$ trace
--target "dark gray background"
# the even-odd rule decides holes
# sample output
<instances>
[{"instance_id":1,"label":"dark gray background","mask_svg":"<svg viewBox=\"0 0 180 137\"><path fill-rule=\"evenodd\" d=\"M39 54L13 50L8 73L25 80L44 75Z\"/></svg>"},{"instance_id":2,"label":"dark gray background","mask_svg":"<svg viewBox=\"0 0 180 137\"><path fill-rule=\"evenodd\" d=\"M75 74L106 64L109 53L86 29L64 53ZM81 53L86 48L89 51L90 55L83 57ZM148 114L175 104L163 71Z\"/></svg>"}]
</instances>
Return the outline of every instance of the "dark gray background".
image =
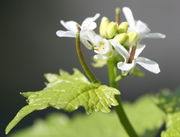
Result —
<instances>
[{"instance_id":1,"label":"dark gray background","mask_svg":"<svg viewBox=\"0 0 180 137\"><path fill-rule=\"evenodd\" d=\"M1 0L0 9L0 48L0 78L1 82L0 91L0 136L3 136L4 129L7 124L21 107L25 104L25 99L19 95L19 91L26 91L39 90L44 87L44 81L43 74L49 72L57 73L59 68L62 68L71 72L72 67L81 68L75 54L75 50L74 39L62 38L58 38L54 33L59 29L64 29L59 23L59 19L68 20L74 20L80 23L86 16L91 16L98 12L114 20L114 8L118 7L129 6L133 11L135 18L148 23L153 32L158 32L165 33L168 37L164 40L145 40L147 47L143 53L143 55L158 62L162 72L157 76L146 71L146 76L143 78L131 77L123 81L121 85L121 90L124 91L123 95L123 99L132 100L144 93L156 92L165 87L173 89L179 85L179 73L180 67L179 62L180 58L179 54L180 50L179 39L180 41L180 12L179 8L180 4L180 0ZM50 111L54 111L54 109L49 109L49 110L33 113L22 121L17 127L20 128L31 124L35 117L42 117ZM106 68L94 70L98 77L107 83ZM93 54L84 48L84 51L87 59L90 60Z\"/></svg>"}]
</instances>

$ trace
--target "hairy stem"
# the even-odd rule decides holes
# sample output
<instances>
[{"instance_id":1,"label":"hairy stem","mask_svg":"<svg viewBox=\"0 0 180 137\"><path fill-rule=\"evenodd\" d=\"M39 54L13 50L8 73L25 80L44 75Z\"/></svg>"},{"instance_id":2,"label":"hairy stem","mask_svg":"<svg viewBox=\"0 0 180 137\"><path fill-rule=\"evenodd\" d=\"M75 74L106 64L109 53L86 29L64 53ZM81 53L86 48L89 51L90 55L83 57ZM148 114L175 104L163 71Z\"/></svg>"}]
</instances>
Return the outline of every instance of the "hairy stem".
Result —
<instances>
[{"instance_id":1,"label":"hairy stem","mask_svg":"<svg viewBox=\"0 0 180 137\"><path fill-rule=\"evenodd\" d=\"M88 66L86 62L82 53L81 49L80 45L81 47L80 42L80 34L79 31L76 35L76 50L78 57L78 58L83 69L86 74L91 81L91 82L95 83L99 82L96 78L95 76Z\"/></svg>"},{"instance_id":2,"label":"hairy stem","mask_svg":"<svg viewBox=\"0 0 180 137\"><path fill-rule=\"evenodd\" d=\"M136 132L130 122L128 118L122 105L122 104L121 100L119 96L116 96L117 102L118 100L119 105L115 107L115 109L119 119L123 126L129 136L130 137L138 137L137 133ZM108 66L109 82L111 87L117 88L117 84L116 80L115 80L117 76L117 72L116 61L114 58L110 58L108 61Z\"/></svg>"}]
</instances>

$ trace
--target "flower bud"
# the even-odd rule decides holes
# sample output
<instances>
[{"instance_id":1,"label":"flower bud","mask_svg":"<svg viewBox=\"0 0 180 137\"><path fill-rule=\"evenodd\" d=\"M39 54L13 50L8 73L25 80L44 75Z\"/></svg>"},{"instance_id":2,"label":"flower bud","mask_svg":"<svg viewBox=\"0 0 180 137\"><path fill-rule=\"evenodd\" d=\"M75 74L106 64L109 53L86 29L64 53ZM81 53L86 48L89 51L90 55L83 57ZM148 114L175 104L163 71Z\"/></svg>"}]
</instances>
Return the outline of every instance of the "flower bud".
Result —
<instances>
[{"instance_id":1,"label":"flower bud","mask_svg":"<svg viewBox=\"0 0 180 137\"><path fill-rule=\"evenodd\" d=\"M138 33L134 32L131 32L127 34L128 36L128 44L129 46L135 44L135 43L137 39Z\"/></svg>"},{"instance_id":2,"label":"flower bud","mask_svg":"<svg viewBox=\"0 0 180 137\"><path fill-rule=\"evenodd\" d=\"M122 33L117 35L113 38L116 40L121 44L124 44L128 38L128 35L126 33Z\"/></svg>"},{"instance_id":3,"label":"flower bud","mask_svg":"<svg viewBox=\"0 0 180 137\"><path fill-rule=\"evenodd\" d=\"M106 38L107 34L106 36L106 31L109 24L109 19L107 17L103 17L100 24L99 32L101 36Z\"/></svg>"},{"instance_id":4,"label":"flower bud","mask_svg":"<svg viewBox=\"0 0 180 137\"><path fill-rule=\"evenodd\" d=\"M118 27L117 23L113 22L110 22L107 28L107 38L111 39L112 38L114 37L117 32L118 28Z\"/></svg>"},{"instance_id":5,"label":"flower bud","mask_svg":"<svg viewBox=\"0 0 180 137\"><path fill-rule=\"evenodd\" d=\"M128 29L129 25L127 22L122 22L118 27L118 32L121 33L126 33Z\"/></svg>"}]
</instances>

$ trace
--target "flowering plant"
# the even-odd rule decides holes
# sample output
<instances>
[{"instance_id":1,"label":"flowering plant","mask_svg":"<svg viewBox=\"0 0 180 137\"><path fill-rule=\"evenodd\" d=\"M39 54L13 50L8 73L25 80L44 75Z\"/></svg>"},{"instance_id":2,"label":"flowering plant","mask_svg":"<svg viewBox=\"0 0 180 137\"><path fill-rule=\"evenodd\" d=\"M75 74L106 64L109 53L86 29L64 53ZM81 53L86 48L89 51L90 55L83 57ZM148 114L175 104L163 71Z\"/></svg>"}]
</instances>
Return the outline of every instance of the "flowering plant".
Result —
<instances>
[{"instance_id":1,"label":"flowering plant","mask_svg":"<svg viewBox=\"0 0 180 137\"><path fill-rule=\"evenodd\" d=\"M133 16L132 12L129 7L124 7L122 10L126 18L127 22L121 22L120 13L120 9L118 8L114 11L116 12L115 21L111 21L106 17L102 18L99 28L99 35L94 31L97 26L96 21L100 15L98 12L94 17L89 17L84 20L81 25L74 21L68 21L66 22L62 20L60 22L67 31L59 30L55 33L59 37L67 37L76 38L76 50L78 58L86 76L83 75L79 70L75 69L72 75L61 69L59 74L44 74L47 80L46 87L42 90L34 92L25 92L21 93L27 100L28 105L23 107L9 124L6 129L6 134L23 118L34 111L46 109L48 107L52 107L58 109L63 109L66 111L70 112L75 110L82 106L88 114L99 111L102 112L111 112L110 108L114 106L121 123L129 137L137 137L139 136L126 114L120 98L120 92L118 89L118 83L129 75L144 76L143 72L138 68L137 64L149 71L153 73L158 74L160 70L158 63L147 58L139 56L146 47L143 42L143 39L148 38L160 38L164 39L166 36L160 33L150 33L150 30L146 24L139 20L136 21ZM103 67L107 64L109 80L109 86L101 84L101 81L96 78L96 76L89 67L84 58L81 48L81 42L89 50L95 52L93 59L93 67ZM159 107L163 109L167 114L171 113L172 117L167 120L169 122L167 131L162 132L162 137L171 137L171 133L175 134L173 127L178 125L174 121L180 114L175 110L180 110L177 106L177 100L170 112L167 110L166 106L173 97L173 96L170 97L162 93L156 101ZM180 136L177 130L178 137Z\"/></svg>"}]
</instances>

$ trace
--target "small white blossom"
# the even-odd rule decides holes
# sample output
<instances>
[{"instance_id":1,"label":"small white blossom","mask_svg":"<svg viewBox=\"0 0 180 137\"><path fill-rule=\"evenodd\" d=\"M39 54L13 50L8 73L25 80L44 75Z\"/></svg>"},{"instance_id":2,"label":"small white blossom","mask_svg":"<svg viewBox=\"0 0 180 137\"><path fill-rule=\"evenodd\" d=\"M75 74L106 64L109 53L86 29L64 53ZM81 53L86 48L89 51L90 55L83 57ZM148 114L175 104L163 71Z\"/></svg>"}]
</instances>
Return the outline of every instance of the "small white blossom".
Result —
<instances>
[{"instance_id":1,"label":"small white blossom","mask_svg":"<svg viewBox=\"0 0 180 137\"><path fill-rule=\"evenodd\" d=\"M166 35L159 33L150 33L151 30L149 29L147 24L139 20L136 21L134 18L134 17L130 8L126 7L124 7L123 10L123 12L125 16L127 21L128 21L129 25L128 33L129 32L130 32L134 31L138 33L139 34L139 38L140 40L146 38L155 38L153 39L160 38L165 38L166 36Z\"/></svg>"},{"instance_id":2,"label":"small white blossom","mask_svg":"<svg viewBox=\"0 0 180 137\"><path fill-rule=\"evenodd\" d=\"M98 35L93 31L89 31L88 33L87 31L88 41L88 42L92 43L90 44L94 46L94 52L97 53L94 57L95 60L107 60L111 54L112 52L112 46L109 41L104 38L103 38L99 35Z\"/></svg>"},{"instance_id":3,"label":"small white blossom","mask_svg":"<svg viewBox=\"0 0 180 137\"><path fill-rule=\"evenodd\" d=\"M133 69L136 65L137 64L141 65L144 68L149 71L153 73L158 74L160 71L159 65L154 61L151 60L144 57L139 57L140 53L141 54L145 47L145 45L140 45L142 44L137 45L137 46L134 52L135 52L133 56L133 60L132 58L131 62L128 62L130 58L132 49L133 49L133 46L131 47L129 51L128 51L120 44L115 40L111 40L111 43L117 52L124 58L124 62L118 62L117 67L123 72L128 72Z\"/></svg>"},{"instance_id":4,"label":"small white blossom","mask_svg":"<svg viewBox=\"0 0 180 137\"><path fill-rule=\"evenodd\" d=\"M86 37L87 39L86 32L90 30L94 30L97 26L98 25L94 22L99 18L100 14L98 13L93 17L89 17L84 20L80 26L77 22L73 21L68 21L66 22L62 20L59 22L68 30L66 31L58 30L56 33L57 36L62 37L68 37L75 38L76 36L77 31L78 33L78 27L80 28L80 32L81 42L89 49L91 49L90 45L91 46L88 42L87 43Z\"/></svg>"}]
</instances>

